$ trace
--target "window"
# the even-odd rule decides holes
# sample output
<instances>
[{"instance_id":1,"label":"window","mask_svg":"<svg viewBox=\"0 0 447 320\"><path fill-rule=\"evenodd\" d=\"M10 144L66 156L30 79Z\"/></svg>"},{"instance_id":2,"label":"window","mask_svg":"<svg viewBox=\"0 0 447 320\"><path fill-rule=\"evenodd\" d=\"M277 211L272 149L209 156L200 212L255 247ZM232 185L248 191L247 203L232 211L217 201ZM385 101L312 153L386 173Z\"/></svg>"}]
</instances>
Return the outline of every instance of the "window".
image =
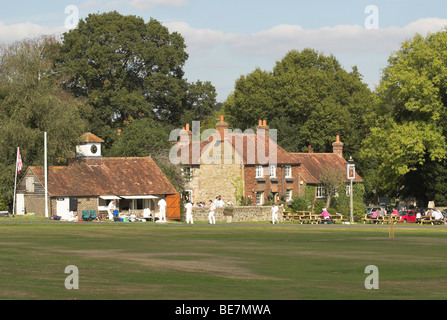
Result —
<instances>
[{"instance_id":1,"label":"window","mask_svg":"<svg viewBox=\"0 0 447 320\"><path fill-rule=\"evenodd\" d=\"M270 168L270 176L271 178L275 178L276 176L276 167L275 165L271 165Z\"/></svg>"},{"instance_id":2,"label":"window","mask_svg":"<svg viewBox=\"0 0 447 320\"><path fill-rule=\"evenodd\" d=\"M320 184L319 186L318 184L316 188L317 198L325 198L325 189L324 185Z\"/></svg>"},{"instance_id":3,"label":"window","mask_svg":"<svg viewBox=\"0 0 447 320\"><path fill-rule=\"evenodd\" d=\"M33 193L34 193L34 177L27 177L26 180L26 192Z\"/></svg>"},{"instance_id":4,"label":"window","mask_svg":"<svg viewBox=\"0 0 447 320\"><path fill-rule=\"evenodd\" d=\"M264 192L257 192L257 205L261 205L263 204L264 196Z\"/></svg>"},{"instance_id":5,"label":"window","mask_svg":"<svg viewBox=\"0 0 447 320\"><path fill-rule=\"evenodd\" d=\"M285 166L285 177L288 178L292 178L292 170L291 166Z\"/></svg>"},{"instance_id":6,"label":"window","mask_svg":"<svg viewBox=\"0 0 447 320\"><path fill-rule=\"evenodd\" d=\"M192 177L192 175L193 171L191 167L185 167L182 169L182 173L186 182L187 182L191 181Z\"/></svg>"},{"instance_id":7,"label":"window","mask_svg":"<svg viewBox=\"0 0 447 320\"><path fill-rule=\"evenodd\" d=\"M263 167L261 166L256 166L256 178L262 178L264 176L263 173Z\"/></svg>"},{"instance_id":8,"label":"window","mask_svg":"<svg viewBox=\"0 0 447 320\"><path fill-rule=\"evenodd\" d=\"M287 189L286 192L286 201L292 201L292 191L291 189Z\"/></svg>"}]
</instances>

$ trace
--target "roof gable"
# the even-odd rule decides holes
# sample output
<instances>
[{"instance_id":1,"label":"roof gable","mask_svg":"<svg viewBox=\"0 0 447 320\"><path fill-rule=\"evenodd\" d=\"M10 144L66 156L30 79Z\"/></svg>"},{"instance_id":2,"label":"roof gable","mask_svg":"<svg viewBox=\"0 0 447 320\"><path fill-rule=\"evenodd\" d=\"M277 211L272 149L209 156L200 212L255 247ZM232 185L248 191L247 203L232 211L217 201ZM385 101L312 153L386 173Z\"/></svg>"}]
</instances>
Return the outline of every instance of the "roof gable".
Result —
<instances>
[{"instance_id":1,"label":"roof gable","mask_svg":"<svg viewBox=\"0 0 447 320\"><path fill-rule=\"evenodd\" d=\"M347 161L342 157L334 153L291 153L301 164L301 176L307 183L312 184L320 184L320 177L324 170L328 169L332 171L339 172L346 177L346 182L350 182L347 178L347 172L346 165ZM356 173L356 178L353 182L359 183L364 182L362 178Z\"/></svg>"},{"instance_id":2,"label":"roof gable","mask_svg":"<svg viewBox=\"0 0 447 320\"><path fill-rule=\"evenodd\" d=\"M152 159L148 157L145 158L104 158L79 160L74 162L68 166L60 167L50 167L48 171L48 192L53 196L88 196L111 195L129 196L136 195L176 194L175 189ZM32 171L40 181L44 181L44 172L42 167L31 167Z\"/></svg>"}]
</instances>

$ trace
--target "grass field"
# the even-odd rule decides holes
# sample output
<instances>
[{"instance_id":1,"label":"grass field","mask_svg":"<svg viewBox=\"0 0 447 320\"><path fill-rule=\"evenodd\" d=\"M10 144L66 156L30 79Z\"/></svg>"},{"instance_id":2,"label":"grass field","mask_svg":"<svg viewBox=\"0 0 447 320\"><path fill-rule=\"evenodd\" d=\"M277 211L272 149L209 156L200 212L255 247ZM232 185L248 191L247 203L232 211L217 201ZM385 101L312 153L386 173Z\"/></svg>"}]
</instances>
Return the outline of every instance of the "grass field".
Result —
<instances>
[{"instance_id":1,"label":"grass field","mask_svg":"<svg viewBox=\"0 0 447 320\"><path fill-rule=\"evenodd\" d=\"M318 226L253 224L213 225L202 224L188 225L176 223L161 225L138 223L131 224L107 223L9 223L0 223L0 299L107 299L232 300L372 299L447 299L447 227L398 225L395 239L389 239L387 226L360 226L326 225ZM366 290L364 285L367 275L364 268L373 264L379 268L379 290ZM67 290L64 284L67 276L64 272L67 265L75 265L79 271L79 290Z\"/></svg>"}]
</instances>

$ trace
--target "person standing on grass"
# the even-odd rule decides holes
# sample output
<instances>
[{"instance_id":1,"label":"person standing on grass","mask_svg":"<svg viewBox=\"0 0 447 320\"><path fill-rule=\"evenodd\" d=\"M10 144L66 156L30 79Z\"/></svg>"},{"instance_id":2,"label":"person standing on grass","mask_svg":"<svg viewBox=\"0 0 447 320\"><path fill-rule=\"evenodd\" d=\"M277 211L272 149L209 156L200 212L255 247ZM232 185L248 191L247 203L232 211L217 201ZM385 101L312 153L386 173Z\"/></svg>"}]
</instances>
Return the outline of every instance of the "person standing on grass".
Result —
<instances>
[{"instance_id":1,"label":"person standing on grass","mask_svg":"<svg viewBox=\"0 0 447 320\"><path fill-rule=\"evenodd\" d=\"M192 209L193 206L191 202L189 201L188 200L185 206L186 212L186 223L189 224L189 223L194 224L193 222Z\"/></svg>"},{"instance_id":2,"label":"person standing on grass","mask_svg":"<svg viewBox=\"0 0 447 320\"><path fill-rule=\"evenodd\" d=\"M113 221L114 220L114 216L116 208L116 202L117 201L114 200L110 201L110 202L108 206L108 216L109 220Z\"/></svg>"},{"instance_id":3,"label":"person standing on grass","mask_svg":"<svg viewBox=\"0 0 447 320\"><path fill-rule=\"evenodd\" d=\"M167 204L163 196L162 199L158 201L158 204L160 216L160 221L162 222L166 222L166 210Z\"/></svg>"},{"instance_id":4,"label":"person standing on grass","mask_svg":"<svg viewBox=\"0 0 447 320\"><path fill-rule=\"evenodd\" d=\"M276 204L277 203L273 203L271 210L272 218L272 224L275 224L275 220L279 225L278 214L278 208Z\"/></svg>"},{"instance_id":5,"label":"person standing on grass","mask_svg":"<svg viewBox=\"0 0 447 320\"><path fill-rule=\"evenodd\" d=\"M217 223L215 221L215 211L216 207L212 200L209 200L210 209L209 210L209 224L213 224Z\"/></svg>"}]
</instances>

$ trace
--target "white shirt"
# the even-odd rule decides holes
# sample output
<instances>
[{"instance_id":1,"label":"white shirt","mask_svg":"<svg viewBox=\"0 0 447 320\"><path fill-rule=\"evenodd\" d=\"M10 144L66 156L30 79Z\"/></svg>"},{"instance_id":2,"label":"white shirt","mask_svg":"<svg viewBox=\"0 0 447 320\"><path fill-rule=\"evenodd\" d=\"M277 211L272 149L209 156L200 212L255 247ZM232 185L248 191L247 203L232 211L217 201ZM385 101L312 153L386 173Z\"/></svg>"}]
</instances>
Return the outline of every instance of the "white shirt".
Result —
<instances>
[{"instance_id":1,"label":"white shirt","mask_svg":"<svg viewBox=\"0 0 447 320\"><path fill-rule=\"evenodd\" d=\"M443 215L437 210L433 212L433 216L434 216L436 220L440 220L443 219Z\"/></svg>"},{"instance_id":2,"label":"white shirt","mask_svg":"<svg viewBox=\"0 0 447 320\"><path fill-rule=\"evenodd\" d=\"M225 205L225 204L223 200L219 200L215 203L216 207L224 207Z\"/></svg>"},{"instance_id":3,"label":"white shirt","mask_svg":"<svg viewBox=\"0 0 447 320\"><path fill-rule=\"evenodd\" d=\"M165 209L167 205L166 201L163 199L162 199L158 201L158 205L160 208L160 210L165 210Z\"/></svg>"},{"instance_id":4,"label":"white shirt","mask_svg":"<svg viewBox=\"0 0 447 320\"><path fill-rule=\"evenodd\" d=\"M273 206L271 210L272 214L276 214L278 211L278 207L277 206Z\"/></svg>"},{"instance_id":5,"label":"white shirt","mask_svg":"<svg viewBox=\"0 0 447 320\"><path fill-rule=\"evenodd\" d=\"M116 209L116 204L112 201L111 201L108 206L108 210L111 215Z\"/></svg>"}]
</instances>

